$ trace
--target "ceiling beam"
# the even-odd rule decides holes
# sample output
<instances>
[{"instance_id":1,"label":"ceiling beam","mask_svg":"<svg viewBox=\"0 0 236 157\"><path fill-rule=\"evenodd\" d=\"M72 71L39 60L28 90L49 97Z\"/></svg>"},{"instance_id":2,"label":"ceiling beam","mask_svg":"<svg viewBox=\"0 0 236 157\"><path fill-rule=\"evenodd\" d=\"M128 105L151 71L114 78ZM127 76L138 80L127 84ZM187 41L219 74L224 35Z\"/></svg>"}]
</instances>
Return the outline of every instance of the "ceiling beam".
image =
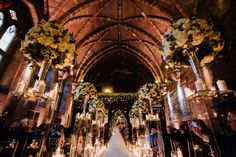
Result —
<instances>
[{"instance_id":1,"label":"ceiling beam","mask_svg":"<svg viewBox=\"0 0 236 157\"><path fill-rule=\"evenodd\" d=\"M113 23L99 28L97 29L92 32L91 32L85 36L79 41L76 44L76 48L78 48L82 46L86 41L90 39L94 36L107 30L112 29L115 27L121 26L125 26L135 30L143 34L152 40L153 40L153 41L156 45L161 46L161 42L159 41L162 39L158 39L151 34L141 28L140 28L137 26L132 25L127 23Z\"/></svg>"},{"instance_id":2,"label":"ceiling beam","mask_svg":"<svg viewBox=\"0 0 236 157\"><path fill-rule=\"evenodd\" d=\"M77 11L80 11L85 8L93 5L97 3L101 3L99 2L104 1L104 3L108 3L109 1L113 1L111 0L86 0L84 1L80 3L79 3L72 8L67 11L62 15L59 17L58 17L56 21L61 24L61 23L65 23L62 21L67 21L67 19L73 17L74 13L75 15Z\"/></svg>"},{"instance_id":3,"label":"ceiling beam","mask_svg":"<svg viewBox=\"0 0 236 157\"><path fill-rule=\"evenodd\" d=\"M104 39L99 39L101 40L97 39L94 39L96 40L91 40L83 44L83 46L86 46L90 44L97 43L116 43L114 44L119 43L119 42L118 40ZM124 42L122 43L127 42L139 42L146 43L153 46L156 46L156 44L147 40L139 39L127 39L125 40L121 40L120 42ZM157 48L159 48L158 46Z\"/></svg>"}]
</instances>

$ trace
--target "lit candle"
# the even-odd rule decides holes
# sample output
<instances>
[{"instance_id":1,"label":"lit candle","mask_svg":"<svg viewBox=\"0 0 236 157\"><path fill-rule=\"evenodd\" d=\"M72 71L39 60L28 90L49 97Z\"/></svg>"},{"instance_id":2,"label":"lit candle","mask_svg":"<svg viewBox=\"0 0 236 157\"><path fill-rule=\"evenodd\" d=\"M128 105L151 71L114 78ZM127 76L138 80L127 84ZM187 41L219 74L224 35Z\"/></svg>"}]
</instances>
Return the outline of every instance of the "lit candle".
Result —
<instances>
[{"instance_id":1,"label":"lit candle","mask_svg":"<svg viewBox=\"0 0 236 157\"><path fill-rule=\"evenodd\" d=\"M23 80L19 82L16 88L16 90L17 92L22 93L24 91L25 83Z\"/></svg>"},{"instance_id":2,"label":"lit candle","mask_svg":"<svg viewBox=\"0 0 236 157\"><path fill-rule=\"evenodd\" d=\"M182 151L178 148L177 151L177 157L183 157Z\"/></svg>"},{"instance_id":3,"label":"lit candle","mask_svg":"<svg viewBox=\"0 0 236 157\"><path fill-rule=\"evenodd\" d=\"M39 85L38 86L38 91L39 93L43 93L45 89L46 85L44 81L40 81Z\"/></svg>"},{"instance_id":4,"label":"lit candle","mask_svg":"<svg viewBox=\"0 0 236 157\"><path fill-rule=\"evenodd\" d=\"M219 80L216 82L219 90L222 91L227 91L228 89L226 84L224 80Z\"/></svg>"},{"instance_id":5,"label":"lit candle","mask_svg":"<svg viewBox=\"0 0 236 157\"><path fill-rule=\"evenodd\" d=\"M190 88L186 87L184 89L185 96L188 97L194 94L194 93Z\"/></svg>"},{"instance_id":6,"label":"lit candle","mask_svg":"<svg viewBox=\"0 0 236 157\"><path fill-rule=\"evenodd\" d=\"M56 83L54 89L55 93L57 94L59 91L59 85L60 84Z\"/></svg>"},{"instance_id":7,"label":"lit candle","mask_svg":"<svg viewBox=\"0 0 236 157\"><path fill-rule=\"evenodd\" d=\"M56 100L59 92L59 85L60 84L56 83L53 90L54 92L54 94L53 99Z\"/></svg>"},{"instance_id":8,"label":"lit candle","mask_svg":"<svg viewBox=\"0 0 236 157\"><path fill-rule=\"evenodd\" d=\"M199 91L204 90L205 89L203 83L204 82L200 79L198 79L195 83L196 90Z\"/></svg>"},{"instance_id":9,"label":"lit candle","mask_svg":"<svg viewBox=\"0 0 236 157\"><path fill-rule=\"evenodd\" d=\"M216 89L213 85L210 90L213 91L217 90Z\"/></svg>"},{"instance_id":10,"label":"lit candle","mask_svg":"<svg viewBox=\"0 0 236 157\"><path fill-rule=\"evenodd\" d=\"M49 97L53 99L54 99L55 90L54 92L54 90L50 90Z\"/></svg>"}]
</instances>

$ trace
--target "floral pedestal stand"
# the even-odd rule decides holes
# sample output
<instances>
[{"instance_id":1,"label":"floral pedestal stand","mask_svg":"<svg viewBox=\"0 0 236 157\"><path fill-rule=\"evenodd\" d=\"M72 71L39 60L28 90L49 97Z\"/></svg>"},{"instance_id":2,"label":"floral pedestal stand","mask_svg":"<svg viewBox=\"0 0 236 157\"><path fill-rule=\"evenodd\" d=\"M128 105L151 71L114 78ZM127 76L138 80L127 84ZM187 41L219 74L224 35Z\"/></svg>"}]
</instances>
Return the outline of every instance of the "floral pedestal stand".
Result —
<instances>
[{"instance_id":1,"label":"floral pedestal stand","mask_svg":"<svg viewBox=\"0 0 236 157\"><path fill-rule=\"evenodd\" d=\"M189 55L189 59L188 60L190 64L194 75L196 79L195 84L196 90L198 91L205 90L205 87L202 79L201 76L199 65L199 62L195 54L193 53Z\"/></svg>"}]
</instances>

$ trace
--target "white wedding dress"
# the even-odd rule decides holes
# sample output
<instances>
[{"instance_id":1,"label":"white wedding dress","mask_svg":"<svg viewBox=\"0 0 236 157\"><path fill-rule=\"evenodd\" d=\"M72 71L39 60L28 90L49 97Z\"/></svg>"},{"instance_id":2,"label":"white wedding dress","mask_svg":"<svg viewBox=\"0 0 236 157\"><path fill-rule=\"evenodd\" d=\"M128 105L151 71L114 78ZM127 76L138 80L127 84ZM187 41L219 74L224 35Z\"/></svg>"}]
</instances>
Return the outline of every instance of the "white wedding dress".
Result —
<instances>
[{"instance_id":1,"label":"white wedding dress","mask_svg":"<svg viewBox=\"0 0 236 157\"><path fill-rule=\"evenodd\" d=\"M120 132L119 128L115 127L117 128L114 128L112 135L108 144L108 146L106 150L104 152L104 157L132 157L132 155L130 155L130 153L128 149Z\"/></svg>"}]
</instances>

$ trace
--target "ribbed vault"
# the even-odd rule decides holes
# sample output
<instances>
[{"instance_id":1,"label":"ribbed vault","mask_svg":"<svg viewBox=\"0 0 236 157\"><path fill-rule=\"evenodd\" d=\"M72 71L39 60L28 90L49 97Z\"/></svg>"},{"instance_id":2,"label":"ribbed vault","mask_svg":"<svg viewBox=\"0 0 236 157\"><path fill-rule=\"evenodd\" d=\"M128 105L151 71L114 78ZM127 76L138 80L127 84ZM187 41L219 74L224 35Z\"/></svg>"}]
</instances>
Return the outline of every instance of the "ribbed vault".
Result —
<instances>
[{"instance_id":1,"label":"ribbed vault","mask_svg":"<svg viewBox=\"0 0 236 157\"><path fill-rule=\"evenodd\" d=\"M161 40L163 34L172 22L180 18L193 16L204 17L212 16L212 15L220 17L226 12L230 4L230 0L207 0L209 1L201 0L137 0L48 0L48 2L45 6L45 11L48 12L49 20L54 20L70 30L74 34L76 41L76 48L77 54L76 63L78 68L77 71L77 79L80 80L84 79L90 81L98 81L98 78L103 79L96 75L101 73L110 72L112 68L104 68L110 66L114 68L120 66L120 62L124 61L125 65L130 71L134 72L134 66L140 80L145 81L142 76L147 75L154 80L163 80L163 75L160 66L162 63L160 52ZM126 55L136 62L127 62ZM146 75L144 71L148 71Z\"/></svg>"}]
</instances>

